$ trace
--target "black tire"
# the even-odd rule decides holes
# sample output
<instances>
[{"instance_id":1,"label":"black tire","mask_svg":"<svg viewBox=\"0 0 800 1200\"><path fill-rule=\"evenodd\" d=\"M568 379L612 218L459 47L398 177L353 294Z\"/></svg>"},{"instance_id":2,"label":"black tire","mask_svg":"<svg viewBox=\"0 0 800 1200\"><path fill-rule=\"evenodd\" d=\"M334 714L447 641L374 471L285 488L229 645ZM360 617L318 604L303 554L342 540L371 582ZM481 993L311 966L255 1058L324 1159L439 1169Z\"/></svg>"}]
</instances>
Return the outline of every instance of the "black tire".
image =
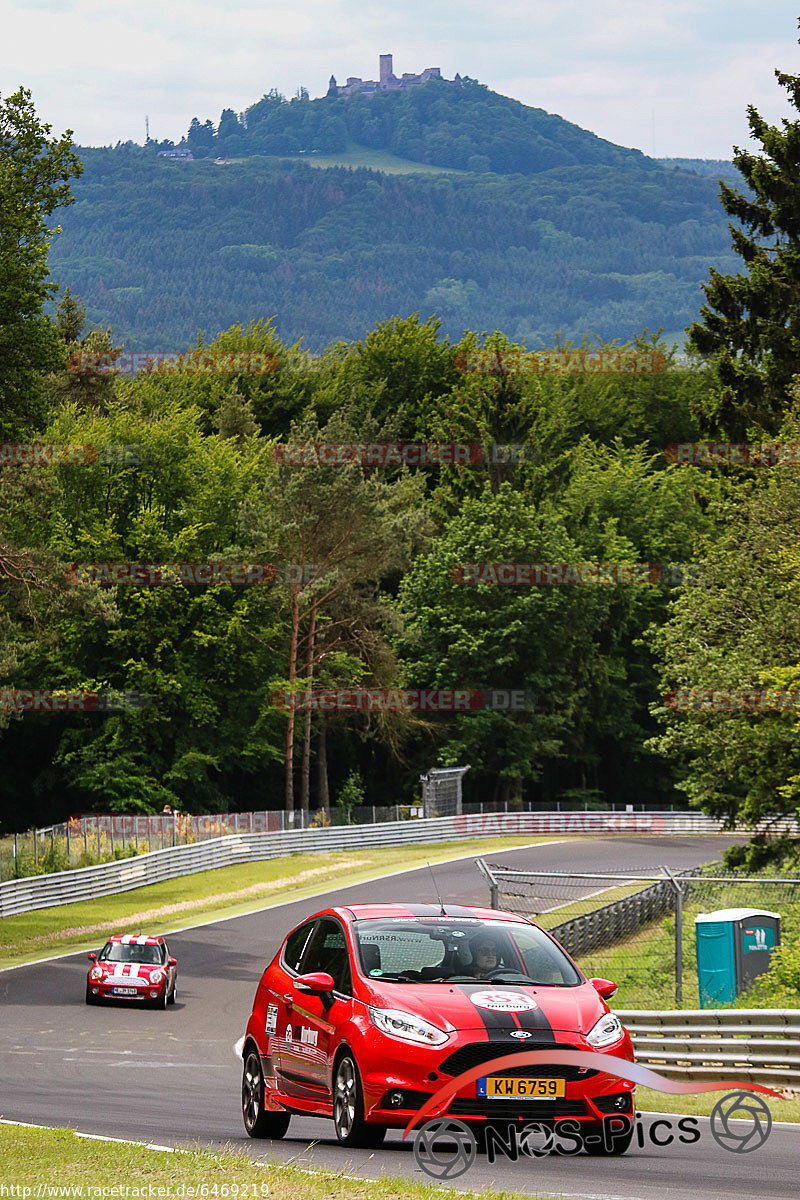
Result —
<instances>
[{"instance_id":1,"label":"black tire","mask_svg":"<svg viewBox=\"0 0 800 1200\"><path fill-rule=\"evenodd\" d=\"M174 1005L176 1001L177 993L177 980L175 980L172 990L169 996L167 1001L170 1005Z\"/></svg>"},{"instance_id":2,"label":"black tire","mask_svg":"<svg viewBox=\"0 0 800 1200\"><path fill-rule=\"evenodd\" d=\"M93 1005L97 1004L97 998L91 993L89 984L87 982L85 998L85 1003L88 1005Z\"/></svg>"},{"instance_id":3,"label":"black tire","mask_svg":"<svg viewBox=\"0 0 800 1200\"><path fill-rule=\"evenodd\" d=\"M286 1112L271 1112L265 1109L263 1072L259 1055L255 1047L251 1044L248 1049L243 1065L242 1090L242 1112L245 1129L250 1137L276 1139L284 1137L289 1127L291 1116Z\"/></svg>"},{"instance_id":4,"label":"black tire","mask_svg":"<svg viewBox=\"0 0 800 1200\"><path fill-rule=\"evenodd\" d=\"M346 1052L338 1061L334 1081L333 1119L337 1138L340 1144L348 1147L375 1148L381 1145L385 1137L386 1126L366 1123L364 1115L363 1091L357 1065L353 1056Z\"/></svg>"},{"instance_id":5,"label":"black tire","mask_svg":"<svg viewBox=\"0 0 800 1200\"><path fill-rule=\"evenodd\" d=\"M152 1006L157 1009L164 1010L166 1009L168 1001L168 981L165 980L163 987L157 998L151 1002Z\"/></svg>"},{"instance_id":6,"label":"black tire","mask_svg":"<svg viewBox=\"0 0 800 1200\"><path fill-rule=\"evenodd\" d=\"M601 1125L592 1128L590 1133L599 1134L601 1141L584 1146L589 1156L603 1157L620 1156L626 1153L630 1146L634 1132L634 1123L631 1119L630 1128L626 1135L614 1138L611 1148L606 1147L603 1128Z\"/></svg>"}]
</instances>

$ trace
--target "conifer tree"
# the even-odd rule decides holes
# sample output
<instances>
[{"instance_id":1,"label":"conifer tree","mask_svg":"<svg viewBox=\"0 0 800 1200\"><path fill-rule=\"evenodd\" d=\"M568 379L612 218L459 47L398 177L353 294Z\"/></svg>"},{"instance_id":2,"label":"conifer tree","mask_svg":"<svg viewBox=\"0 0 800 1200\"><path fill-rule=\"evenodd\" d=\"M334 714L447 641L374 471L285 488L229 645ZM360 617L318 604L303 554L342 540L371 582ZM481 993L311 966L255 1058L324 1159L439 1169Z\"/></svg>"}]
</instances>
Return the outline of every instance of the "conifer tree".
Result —
<instances>
[{"instance_id":1,"label":"conifer tree","mask_svg":"<svg viewBox=\"0 0 800 1200\"><path fill-rule=\"evenodd\" d=\"M771 435L778 431L787 405L788 388L794 375L800 373L800 120L783 120L781 128L767 123L752 104L747 109L750 130L762 149L755 154L734 146L733 162L744 178L749 193L740 192L721 181L720 196L725 211L739 222L739 226L729 225L733 247L744 261L745 271L727 276L712 268L704 291L708 302L701 310L701 321L690 326L689 341L702 355L713 358L719 382L710 417L715 433L738 440L748 436ZM786 90L794 108L800 112L800 76L775 71L777 79Z\"/></svg>"}]
</instances>

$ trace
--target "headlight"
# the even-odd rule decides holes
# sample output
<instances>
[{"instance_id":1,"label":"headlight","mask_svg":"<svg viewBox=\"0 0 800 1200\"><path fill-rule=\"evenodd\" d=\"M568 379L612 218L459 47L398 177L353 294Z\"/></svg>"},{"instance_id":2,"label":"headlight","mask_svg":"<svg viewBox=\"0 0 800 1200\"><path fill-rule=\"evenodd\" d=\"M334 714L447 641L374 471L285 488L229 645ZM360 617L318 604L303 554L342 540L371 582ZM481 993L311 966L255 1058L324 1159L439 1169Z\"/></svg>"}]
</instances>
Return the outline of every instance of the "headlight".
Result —
<instances>
[{"instance_id":1,"label":"headlight","mask_svg":"<svg viewBox=\"0 0 800 1200\"><path fill-rule=\"evenodd\" d=\"M418 1016L396 1010L385 1010L367 1006L371 1020L382 1032L401 1039L425 1045L438 1046L447 1041L448 1035L442 1030Z\"/></svg>"},{"instance_id":2,"label":"headlight","mask_svg":"<svg viewBox=\"0 0 800 1200\"><path fill-rule=\"evenodd\" d=\"M160 984L164 977L164 973L160 970L156 970L151 973L150 978L150 983L154 985Z\"/></svg>"},{"instance_id":3,"label":"headlight","mask_svg":"<svg viewBox=\"0 0 800 1200\"><path fill-rule=\"evenodd\" d=\"M624 1028L618 1017L611 1012L601 1017L586 1036L586 1040L595 1048L601 1049L611 1045L620 1040L624 1035Z\"/></svg>"},{"instance_id":4,"label":"headlight","mask_svg":"<svg viewBox=\"0 0 800 1200\"><path fill-rule=\"evenodd\" d=\"M99 981L103 976L103 972L102 968L98 966L94 966L90 971L89 975L91 980L95 981Z\"/></svg>"}]
</instances>

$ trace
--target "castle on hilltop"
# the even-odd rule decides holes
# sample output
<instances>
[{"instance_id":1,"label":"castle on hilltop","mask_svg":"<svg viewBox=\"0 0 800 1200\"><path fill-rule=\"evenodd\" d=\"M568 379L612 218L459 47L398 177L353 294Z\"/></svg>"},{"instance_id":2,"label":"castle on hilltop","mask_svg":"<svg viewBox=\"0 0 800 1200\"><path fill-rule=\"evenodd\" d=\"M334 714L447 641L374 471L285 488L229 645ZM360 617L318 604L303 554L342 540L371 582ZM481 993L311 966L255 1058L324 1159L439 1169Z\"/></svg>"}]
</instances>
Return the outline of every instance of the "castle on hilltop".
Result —
<instances>
[{"instance_id":1,"label":"castle on hilltop","mask_svg":"<svg viewBox=\"0 0 800 1200\"><path fill-rule=\"evenodd\" d=\"M442 79L440 67L427 67L420 74L404 73L399 79L393 74L392 54L380 54L379 59L379 81L369 80L365 81L358 77L348 77L345 85L337 85L335 77L331 76L327 95L334 97L349 97L355 94L363 94L369 96L379 93L402 91L429 81L434 78ZM458 73L454 80L445 82L461 83Z\"/></svg>"}]
</instances>

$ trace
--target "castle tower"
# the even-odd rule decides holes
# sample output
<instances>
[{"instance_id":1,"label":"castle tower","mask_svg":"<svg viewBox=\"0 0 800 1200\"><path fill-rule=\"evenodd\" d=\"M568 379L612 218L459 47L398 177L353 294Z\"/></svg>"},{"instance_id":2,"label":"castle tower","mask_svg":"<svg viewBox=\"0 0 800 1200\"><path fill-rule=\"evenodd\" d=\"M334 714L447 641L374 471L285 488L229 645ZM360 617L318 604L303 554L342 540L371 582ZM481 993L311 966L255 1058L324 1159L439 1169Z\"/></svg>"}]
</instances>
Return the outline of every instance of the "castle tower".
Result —
<instances>
[{"instance_id":1,"label":"castle tower","mask_svg":"<svg viewBox=\"0 0 800 1200\"><path fill-rule=\"evenodd\" d=\"M327 96L330 97L338 97L338 89L335 77L331 74Z\"/></svg>"},{"instance_id":2,"label":"castle tower","mask_svg":"<svg viewBox=\"0 0 800 1200\"><path fill-rule=\"evenodd\" d=\"M381 54L379 57L379 80L381 85L385 86L390 82L393 76L392 54Z\"/></svg>"}]
</instances>

